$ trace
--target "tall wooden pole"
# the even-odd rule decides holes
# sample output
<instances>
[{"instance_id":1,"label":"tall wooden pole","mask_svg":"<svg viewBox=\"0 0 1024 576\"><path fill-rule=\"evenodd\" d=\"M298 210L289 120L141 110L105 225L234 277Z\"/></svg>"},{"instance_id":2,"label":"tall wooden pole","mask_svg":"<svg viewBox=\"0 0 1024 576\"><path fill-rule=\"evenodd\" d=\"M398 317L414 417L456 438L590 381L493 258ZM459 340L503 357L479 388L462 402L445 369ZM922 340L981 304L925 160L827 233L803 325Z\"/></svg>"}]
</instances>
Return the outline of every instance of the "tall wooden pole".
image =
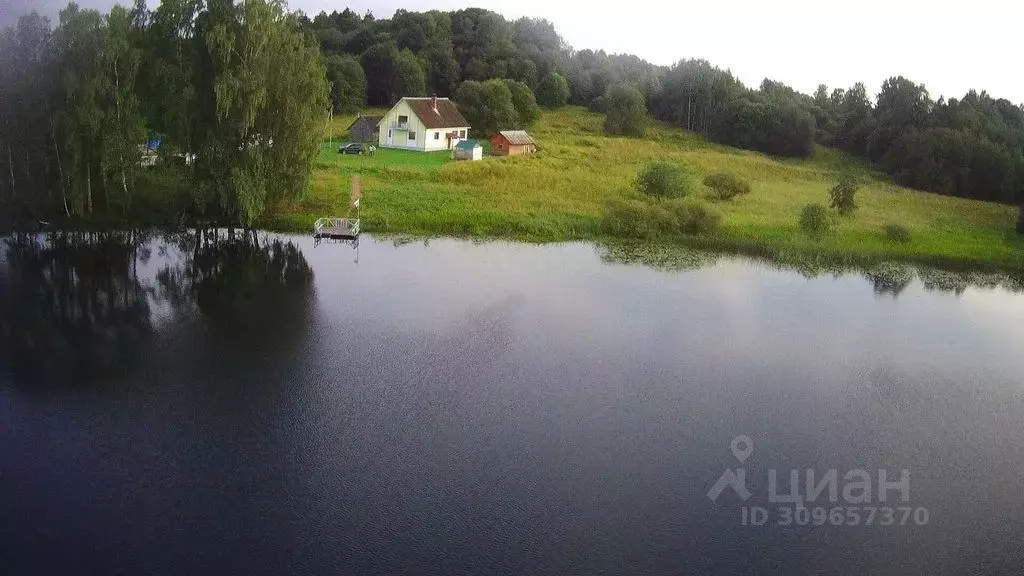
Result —
<instances>
[{"instance_id":1,"label":"tall wooden pole","mask_svg":"<svg viewBox=\"0 0 1024 576\"><path fill-rule=\"evenodd\" d=\"M361 190L361 181L359 173L353 173L352 176L350 191L350 208L355 208L357 213L357 220L359 216L360 200L362 195Z\"/></svg>"}]
</instances>

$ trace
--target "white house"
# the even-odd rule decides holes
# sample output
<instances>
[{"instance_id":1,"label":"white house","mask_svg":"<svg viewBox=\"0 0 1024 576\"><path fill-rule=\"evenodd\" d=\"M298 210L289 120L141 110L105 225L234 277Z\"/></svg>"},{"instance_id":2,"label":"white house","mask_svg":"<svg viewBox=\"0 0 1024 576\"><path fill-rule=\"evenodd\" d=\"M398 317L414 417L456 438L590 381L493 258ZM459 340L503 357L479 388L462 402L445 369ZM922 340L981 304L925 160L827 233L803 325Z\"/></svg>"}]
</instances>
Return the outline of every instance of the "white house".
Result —
<instances>
[{"instance_id":1,"label":"white house","mask_svg":"<svg viewBox=\"0 0 1024 576\"><path fill-rule=\"evenodd\" d=\"M380 147L397 148L424 151L451 150L460 140L467 138L470 126L452 101L447 98L428 97L420 98L405 97L401 99L381 120L379 124L378 142Z\"/></svg>"}]
</instances>

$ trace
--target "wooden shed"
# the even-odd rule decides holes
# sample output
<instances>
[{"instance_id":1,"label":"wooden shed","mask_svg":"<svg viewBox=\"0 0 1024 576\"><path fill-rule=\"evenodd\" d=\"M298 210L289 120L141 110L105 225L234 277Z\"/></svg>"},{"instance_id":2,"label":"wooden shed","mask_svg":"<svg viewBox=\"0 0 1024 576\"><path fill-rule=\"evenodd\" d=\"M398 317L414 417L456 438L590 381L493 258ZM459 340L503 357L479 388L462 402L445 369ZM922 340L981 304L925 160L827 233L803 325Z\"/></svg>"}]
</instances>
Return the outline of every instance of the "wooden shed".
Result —
<instances>
[{"instance_id":1,"label":"wooden shed","mask_svg":"<svg viewBox=\"0 0 1024 576\"><path fill-rule=\"evenodd\" d=\"M471 139L458 141L452 152L453 159L458 160L481 160L483 156L483 147L477 140Z\"/></svg>"},{"instance_id":2,"label":"wooden shed","mask_svg":"<svg viewBox=\"0 0 1024 576\"><path fill-rule=\"evenodd\" d=\"M378 126L383 117L381 116L364 116L360 115L348 128L349 134L349 141L353 142L370 143L376 143L378 139L379 128Z\"/></svg>"},{"instance_id":3,"label":"wooden shed","mask_svg":"<svg viewBox=\"0 0 1024 576\"><path fill-rule=\"evenodd\" d=\"M533 139L526 131L518 130L509 130L507 131L501 131L490 140L491 146L491 155L496 156L513 156L531 154L537 151L536 143Z\"/></svg>"}]
</instances>

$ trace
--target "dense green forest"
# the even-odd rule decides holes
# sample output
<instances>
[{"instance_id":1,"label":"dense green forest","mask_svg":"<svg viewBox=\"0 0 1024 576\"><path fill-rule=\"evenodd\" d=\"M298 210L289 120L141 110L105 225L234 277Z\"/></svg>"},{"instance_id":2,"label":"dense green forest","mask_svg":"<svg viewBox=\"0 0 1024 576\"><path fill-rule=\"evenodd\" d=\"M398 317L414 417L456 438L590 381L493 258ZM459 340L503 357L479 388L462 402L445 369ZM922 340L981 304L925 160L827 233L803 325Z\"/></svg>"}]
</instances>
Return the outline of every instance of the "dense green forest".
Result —
<instances>
[{"instance_id":1,"label":"dense green forest","mask_svg":"<svg viewBox=\"0 0 1024 576\"><path fill-rule=\"evenodd\" d=\"M338 113L391 104L401 96L434 95L455 97L479 133L529 125L539 106L581 105L608 114L607 131L627 135L642 135L645 115L702 134L712 141L780 156L809 157L816 143L833 146L874 162L898 183L938 193L1009 203L1024 203L1024 107L973 90L960 99L933 99L923 86L902 77L890 78L873 97L863 84L806 94L767 78L757 88L745 86L729 72L702 60L683 60L670 67L656 66L638 57L570 48L546 19L509 19L480 8L419 13L399 10L389 20L347 10L316 15L288 14L276 0L164 0L157 10L115 8L106 15L68 5L54 31L43 18L30 14L0 36L0 164L6 165L0 196L19 210L41 217L50 214L128 213L139 172L139 145L148 137L161 137L161 154L176 154L186 165L191 212L249 223L272 203L298 195L305 184L319 135L317 124L330 104Z\"/></svg>"},{"instance_id":2,"label":"dense green forest","mask_svg":"<svg viewBox=\"0 0 1024 576\"><path fill-rule=\"evenodd\" d=\"M288 14L278 0L249 0L240 4L227 0L164 0L154 12L139 3L131 10L116 5L107 15L70 4L61 12L56 29L35 13L22 17L16 26L0 32L0 143L4 157L0 199L4 216L22 221L66 217L117 222L150 210L154 187L180 197L165 201L190 219L248 225L275 201L297 196L305 189L327 114L329 86L317 42L300 31L298 15ZM158 153L146 150L147 139L161 141ZM161 179L172 179L171 185L161 187Z\"/></svg>"}]
</instances>

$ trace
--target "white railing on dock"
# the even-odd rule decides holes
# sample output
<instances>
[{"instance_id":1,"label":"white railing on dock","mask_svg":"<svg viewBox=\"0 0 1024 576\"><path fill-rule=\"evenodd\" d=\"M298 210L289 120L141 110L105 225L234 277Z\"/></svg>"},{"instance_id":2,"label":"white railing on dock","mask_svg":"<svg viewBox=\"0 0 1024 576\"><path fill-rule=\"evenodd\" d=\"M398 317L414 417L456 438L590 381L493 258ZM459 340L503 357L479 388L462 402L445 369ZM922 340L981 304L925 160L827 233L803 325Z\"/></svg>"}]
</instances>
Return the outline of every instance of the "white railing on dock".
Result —
<instances>
[{"instance_id":1,"label":"white railing on dock","mask_svg":"<svg viewBox=\"0 0 1024 576\"><path fill-rule=\"evenodd\" d=\"M350 237L359 235L360 223L360 219L336 218L318 218L314 224L314 234L318 236L335 236Z\"/></svg>"}]
</instances>

